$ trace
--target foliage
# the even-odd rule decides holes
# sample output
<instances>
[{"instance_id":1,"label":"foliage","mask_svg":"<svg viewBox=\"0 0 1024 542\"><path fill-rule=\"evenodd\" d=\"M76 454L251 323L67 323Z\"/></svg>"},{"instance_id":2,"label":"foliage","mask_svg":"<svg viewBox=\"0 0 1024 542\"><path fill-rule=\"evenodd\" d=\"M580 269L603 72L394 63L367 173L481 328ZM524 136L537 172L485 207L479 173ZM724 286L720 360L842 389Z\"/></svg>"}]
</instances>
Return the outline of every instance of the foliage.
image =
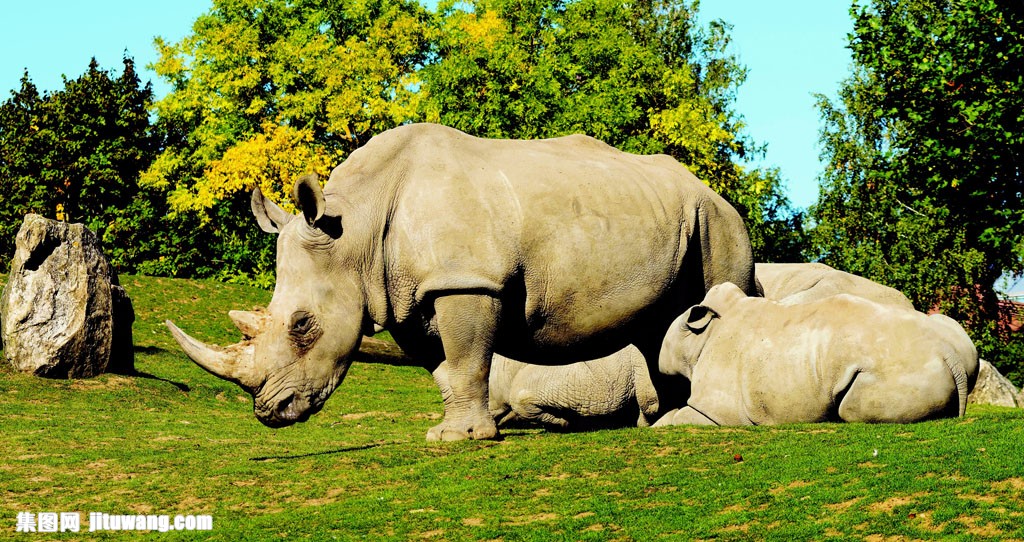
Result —
<instances>
[{"instance_id":1,"label":"foliage","mask_svg":"<svg viewBox=\"0 0 1024 542\"><path fill-rule=\"evenodd\" d=\"M156 39L160 57L153 68L174 87L154 108L165 144L154 164L141 176L141 185L163 193L173 218L179 225L174 244L185 252L164 255L162 274L216 277L268 285L274 281L273 238L256 230L249 209L249 193L255 186L288 209L293 179L313 171L326 178L333 166L376 133L417 118L419 97L415 70L425 57L425 9L411 0L369 0L361 3L338 0L216 0L211 10L197 19L191 34L175 44Z\"/></svg>"},{"instance_id":2,"label":"foliage","mask_svg":"<svg viewBox=\"0 0 1024 542\"><path fill-rule=\"evenodd\" d=\"M127 213L129 208L142 204L144 199L136 185L139 172L147 167L156 150L156 141L150 129L148 109L153 98L150 85L141 86L131 58L125 56L123 73L116 78L92 60L86 72L78 78L64 81L64 89L40 95L26 72L19 90L0 106L0 192L4 195L0 210L0 267L6 268L13 253L14 237L25 214L32 212L63 220L84 222L100 236L108 246L123 246L126 241L114 223L127 221L137 228L142 222ZM111 256L115 264L125 264L123 255L115 250Z\"/></svg>"},{"instance_id":3,"label":"foliage","mask_svg":"<svg viewBox=\"0 0 1024 542\"><path fill-rule=\"evenodd\" d=\"M143 178L143 184L172 189L175 209L207 209L243 189L275 187L267 195L285 201L294 177L310 171L328 172L331 165L369 139L372 135L417 117L416 67L423 59L425 48L425 11L419 4L406 0L370 0L364 3L335 0L216 0L212 9L197 20L190 35L173 44L157 39L160 59L154 67L159 75L173 83L173 90L154 107L168 134L168 146ZM268 153L281 155L276 165L269 162Z\"/></svg>"},{"instance_id":4,"label":"foliage","mask_svg":"<svg viewBox=\"0 0 1024 542\"><path fill-rule=\"evenodd\" d=\"M0 369L0 434L7 456L0 472L0 515L8 519L4 532L13 532L17 512L82 511L83 529L73 539L106 539L117 534L88 531L87 511L115 514L212 514L212 533L168 532L160 538L215 540L297 538L320 540L407 540L423 538L450 540L610 540L701 539L750 540L897 539L1002 540L1023 538L1019 450L1024 444L1024 417L1019 409L969 407L967 418L910 424L826 424L739 428L641 428L553 434L536 429L507 430L503 442L425 443L424 434L442 413L441 397L426 370L356 363L321 413L296 426L273 431L254 420L250 399L234 385L211 376L185 358L161 323L169 317L201 339L227 343L240 339L224 312L267 303L268 292L204 281L122 277L138 316L134 330L139 377L105 375L89 380L47 380Z\"/></svg>"},{"instance_id":5,"label":"foliage","mask_svg":"<svg viewBox=\"0 0 1024 542\"><path fill-rule=\"evenodd\" d=\"M824 157L828 162L818 203L813 207L815 256L833 265L897 287L909 295L920 310L938 306L967 324L976 340L982 341L984 355L997 356L998 337L992 337L998 313L994 284L1004 273L1019 274L1024 270L1024 182L1019 171L1024 152L1024 81L1020 77L1020 59L1024 53L1024 16L1014 3L998 0L967 1L873 0L851 10L856 22L850 43L854 58L854 73L841 88L838 104L819 97L824 126L821 139Z\"/></svg>"},{"instance_id":6,"label":"foliage","mask_svg":"<svg viewBox=\"0 0 1024 542\"><path fill-rule=\"evenodd\" d=\"M666 0L624 3L607 0L479 0L472 2L441 2L436 16L435 59L423 69L424 88L428 91L425 117L476 135L497 138L540 138L584 132L628 152L671 154L740 209L751 229L757 255L762 261L799 257L799 215L788 206L777 171L746 171L737 163L764 150L744 135L742 121L732 108L736 90L746 72L727 51L728 27L717 21L705 29L696 24L697 3Z\"/></svg>"}]
</instances>

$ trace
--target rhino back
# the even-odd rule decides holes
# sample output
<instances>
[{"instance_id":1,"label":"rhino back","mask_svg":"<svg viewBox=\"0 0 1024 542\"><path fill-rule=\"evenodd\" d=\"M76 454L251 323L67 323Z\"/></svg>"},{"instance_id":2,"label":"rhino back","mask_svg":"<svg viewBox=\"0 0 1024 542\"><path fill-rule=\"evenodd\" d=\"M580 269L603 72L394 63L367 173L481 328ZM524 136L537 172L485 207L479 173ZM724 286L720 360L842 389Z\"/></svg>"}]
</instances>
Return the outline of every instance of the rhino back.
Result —
<instances>
[{"instance_id":1,"label":"rhino back","mask_svg":"<svg viewBox=\"0 0 1024 542\"><path fill-rule=\"evenodd\" d=\"M766 298L782 301L786 304L796 304L816 301L842 293L855 295L881 304L914 311L913 305L905 295L895 289L856 275L837 270L829 266L818 263L799 263L775 264L757 263L756 268L756 275L762 286Z\"/></svg>"},{"instance_id":2,"label":"rhino back","mask_svg":"<svg viewBox=\"0 0 1024 542\"><path fill-rule=\"evenodd\" d=\"M447 291L489 292L500 297L506 312L502 327L510 343L571 349L582 357L596 353L579 347L590 338L613 333L636 323L648 308L661 304L679 307L704 295L679 286L681 267L689 239L694 232L697 210L710 206L725 217L717 227L730 228L745 240L742 222L733 209L671 158L633 156L581 135L540 141L484 140L450 129L432 125L413 125L378 136L389 139L363 164L348 169L389 183L383 239L387 292L396 322L409 317L424 300ZM375 168L389 173L368 175Z\"/></svg>"}]
</instances>

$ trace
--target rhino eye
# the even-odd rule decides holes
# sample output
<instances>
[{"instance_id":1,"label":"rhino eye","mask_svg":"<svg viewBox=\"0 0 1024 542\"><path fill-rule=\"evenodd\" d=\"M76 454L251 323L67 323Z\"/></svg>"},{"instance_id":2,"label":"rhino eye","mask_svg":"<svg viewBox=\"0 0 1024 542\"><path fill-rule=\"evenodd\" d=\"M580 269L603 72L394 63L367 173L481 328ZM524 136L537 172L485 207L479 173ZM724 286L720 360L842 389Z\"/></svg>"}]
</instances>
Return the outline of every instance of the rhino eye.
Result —
<instances>
[{"instance_id":1,"label":"rhino eye","mask_svg":"<svg viewBox=\"0 0 1024 542\"><path fill-rule=\"evenodd\" d=\"M303 312L296 312L292 317L291 327L291 332L295 334L303 335L309 332L312 327L313 318L311 314Z\"/></svg>"},{"instance_id":2,"label":"rhino eye","mask_svg":"<svg viewBox=\"0 0 1024 542\"><path fill-rule=\"evenodd\" d=\"M293 341L298 348L303 349L309 348L320 336L320 329L315 317L310 313L303 311L298 311L292 315L290 326L290 334Z\"/></svg>"}]
</instances>

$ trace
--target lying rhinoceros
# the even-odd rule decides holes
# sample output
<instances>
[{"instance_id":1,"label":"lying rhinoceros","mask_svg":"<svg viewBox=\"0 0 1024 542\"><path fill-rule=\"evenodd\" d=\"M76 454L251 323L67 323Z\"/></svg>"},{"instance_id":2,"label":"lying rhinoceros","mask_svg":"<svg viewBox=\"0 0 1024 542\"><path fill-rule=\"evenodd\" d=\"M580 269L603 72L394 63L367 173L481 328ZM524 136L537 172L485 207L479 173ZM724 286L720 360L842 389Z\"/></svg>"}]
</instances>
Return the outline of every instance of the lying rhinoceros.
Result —
<instances>
[{"instance_id":1,"label":"lying rhinoceros","mask_svg":"<svg viewBox=\"0 0 1024 542\"><path fill-rule=\"evenodd\" d=\"M659 404L657 395L645 359L636 347L631 346L607 356L594 360L558 366L544 366L524 363L495 354L491 367L489 409L499 426L515 422L539 423L552 428L578 430L604 427L647 426L652 422ZM444 396L447 386L446 363L442 363L434 373L435 379Z\"/></svg>"},{"instance_id":2,"label":"lying rhinoceros","mask_svg":"<svg viewBox=\"0 0 1024 542\"><path fill-rule=\"evenodd\" d=\"M664 341L658 365L663 373L683 375L691 380L691 395L685 407L661 417L655 426L679 424L753 425L826 421L871 422L912 422L931 418L962 415L978 369L978 356L972 341L956 322L942 315L927 316L919 312L888 306L844 293L808 303L787 305L765 299L749 297L732 283L713 286L701 304L691 307L674 322Z\"/></svg>"},{"instance_id":3,"label":"lying rhinoceros","mask_svg":"<svg viewBox=\"0 0 1024 542\"><path fill-rule=\"evenodd\" d=\"M827 265L818 263L758 263L755 267L755 275L765 298L781 301L785 304L797 304L820 300L841 293L853 295L874 301L878 303L908 310L914 310L914 306L906 296L895 289L856 275L837 270Z\"/></svg>"},{"instance_id":4,"label":"lying rhinoceros","mask_svg":"<svg viewBox=\"0 0 1024 542\"><path fill-rule=\"evenodd\" d=\"M437 125L406 125L375 137L334 170L323 191L314 177L298 180L292 195L302 215L295 219L254 190L252 208L263 230L277 233L277 280L265 329L253 340L252 351L211 349L170 326L191 359L213 373L235 381L254 395L255 416L268 426L279 427L305 420L319 409L342 380L363 334L376 326L387 328L403 350L429 367L447 359L450 388L443 422L428 431L427 439L494 438L498 432L488 409L488 373L493 352L524 361L569 363L606 356L633 343L652 364L665 332L680 308L699 301L710 286L727 281L739 284L746 293L756 294L750 241L738 212L671 157L629 155L584 135L537 141L485 140Z\"/></svg>"}]
</instances>

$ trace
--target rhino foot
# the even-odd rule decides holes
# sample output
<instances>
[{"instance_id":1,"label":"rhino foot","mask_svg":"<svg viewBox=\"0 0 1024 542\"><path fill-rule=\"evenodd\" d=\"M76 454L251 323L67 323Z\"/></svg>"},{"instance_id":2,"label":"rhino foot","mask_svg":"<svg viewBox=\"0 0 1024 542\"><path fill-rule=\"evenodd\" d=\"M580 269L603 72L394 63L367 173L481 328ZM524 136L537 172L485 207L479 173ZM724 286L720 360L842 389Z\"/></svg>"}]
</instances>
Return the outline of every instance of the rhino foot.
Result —
<instances>
[{"instance_id":1,"label":"rhino foot","mask_svg":"<svg viewBox=\"0 0 1024 542\"><path fill-rule=\"evenodd\" d=\"M465 419L451 420L447 419L440 424L427 431L426 441L453 441L470 439L481 440L498 439L499 435L494 419L488 416Z\"/></svg>"}]
</instances>

